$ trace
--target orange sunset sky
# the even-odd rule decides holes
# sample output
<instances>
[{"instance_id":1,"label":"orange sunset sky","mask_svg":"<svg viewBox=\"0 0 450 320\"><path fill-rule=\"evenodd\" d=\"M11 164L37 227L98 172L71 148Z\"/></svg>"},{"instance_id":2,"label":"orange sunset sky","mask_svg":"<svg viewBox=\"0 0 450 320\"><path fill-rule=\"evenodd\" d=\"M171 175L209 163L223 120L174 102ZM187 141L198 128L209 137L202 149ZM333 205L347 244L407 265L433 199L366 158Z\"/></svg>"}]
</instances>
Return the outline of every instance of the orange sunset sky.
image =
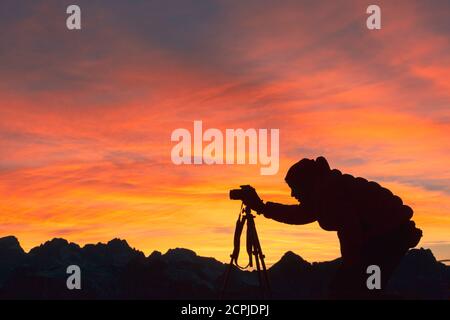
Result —
<instances>
[{"instance_id":1,"label":"orange sunset sky","mask_svg":"<svg viewBox=\"0 0 450 320\"><path fill-rule=\"evenodd\" d=\"M176 247L190 248L201 255L228 261L232 248L232 236L239 203L228 199L228 190L246 183L252 184L264 200L295 203L283 178L289 166L303 157L325 156L333 168L378 182L389 188L415 210L415 222L425 233L419 246L431 248L438 259L450 258L450 36L450 1L375 1L382 9L382 30L370 31L366 27L368 1L196 1L192 0L174 1L76 1L82 11L82 31L67 31L65 22L67 6L73 1L1 0L0 5L0 236L16 235L25 251L56 236L81 244L103 242L119 236L147 254ZM177 166L171 163L171 134L177 127L192 130L193 120L202 120L204 128L280 128L280 170L276 176L260 176L260 165L219 165ZM310 261L334 259L340 255L336 233L322 231L318 225L291 226L258 217L256 223L268 264L275 262L289 249Z\"/></svg>"}]
</instances>

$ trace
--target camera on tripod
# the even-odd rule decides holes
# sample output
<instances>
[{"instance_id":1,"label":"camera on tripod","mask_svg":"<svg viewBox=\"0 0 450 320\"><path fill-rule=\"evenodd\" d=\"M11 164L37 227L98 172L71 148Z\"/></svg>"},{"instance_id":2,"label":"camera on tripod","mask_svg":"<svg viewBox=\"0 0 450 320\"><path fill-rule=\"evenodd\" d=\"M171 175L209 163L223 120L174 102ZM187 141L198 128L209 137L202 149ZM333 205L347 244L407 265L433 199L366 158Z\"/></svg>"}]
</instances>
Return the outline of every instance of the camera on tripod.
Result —
<instances>
[{"instance_id":1,"label":"camera on tripod","mask_svg":"<svg viewBox=\"0 0 450 320\"><path fill-rule=\"evenodd\" d=\"M245 269L249 267L253 267L253 258L256 266L262 298L266 298L271 296L271 292L268 275L264 259L265 257L262 251L254 220L254 216L251 212L251 208L245 204L245 200L250 199L256 195L255 189L249 185L243 185L238 189L230 189L229 196L231 200L241 200L242 202L238 217L236 224L233 242L234 246L229 266L226 270L225 273L223 286L221 292L221 298L223 298L233 264L240 269ZM249 262L247 266L242 267L238 264L238 260L240 248L240 239L245 225L247 225L247 233L246 238L247 242L246 246L246 250L249 257Z\"/></svg>"}]
</instances>

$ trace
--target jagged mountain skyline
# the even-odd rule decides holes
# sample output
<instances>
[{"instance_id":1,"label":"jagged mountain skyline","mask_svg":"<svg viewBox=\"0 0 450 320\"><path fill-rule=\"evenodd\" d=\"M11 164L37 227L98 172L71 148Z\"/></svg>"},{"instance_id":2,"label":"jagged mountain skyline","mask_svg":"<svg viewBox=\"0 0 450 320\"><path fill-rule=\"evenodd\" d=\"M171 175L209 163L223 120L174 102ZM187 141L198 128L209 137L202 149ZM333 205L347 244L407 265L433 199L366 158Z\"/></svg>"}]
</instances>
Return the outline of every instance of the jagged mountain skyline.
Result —
<instances>
[{"instance_id":1,"label":"jagged mountain skyline","mask_svg":"<svg viewBox=\"0 0 450 320\"><path fill-rule=\"evenodd\" d=\"M65 24L66 9L61 0L2 0L0 14L2 37L0 44L0 232L19 236L23 247L28 249L58 234L79 243L104 241L117 236L142 248L172 248L181 244L204 254L227 259L237 205L228 200L228 190L243 184L252 184L266 201L295 204L283 179L289 167L300 159L325 155L334 169L381 183L414 209L417 226L424 231L423 245L432 248L436 256L450 259L450 172L449 79L450 69L448 31L449 1L382 1L383 29L367 30L366 23L367 0L321 1L194 1L176 0L170 1L76 0L82 11L83 29L68 31ZM172 132L183 127L195 137L193 123L202 120L203 130L216 129L223 134L229 129L280 129L279 172L272 176L260 176L260 165L175 165L171 159ZM337 237L312 224L296 229L264 221L257 221L268 260L276 262L287 246L312 261L333 259L340 253Z\"/></svg>"},{"instance_id":2,"label":"jagged mountain skyline","mask_svg":"<svg viewBox=\"0 0 450 320\"><path fill-rule=\"evenodd\" d=\"M61 238L55 238L35 247L27 253L21 247L17 238L13 236L0 238L0 298L7 299L17 298L36 299L141 299L216 299L223 281L223 277L226 264L210 257L201 257L191 250L183 248L170 249L165 254L155 250L147 256L140 251L129 246L127 241L115 238L106 243L88 244L82 247ZM268 270L275 298L288 299L326 299L329 282L340 263L340 259L324 262L309 262L289 250L275 263ZM409 299L448 299L450 295L450 267L436 261L430 249L411 249L403 260L390 282L388 291L394 298ZM233 268L226 297L237 299L259 299L256 273ZM65 286L67 265L78 264L82 271L82 290L69 291Z\"/></svg>"}]
</instances>

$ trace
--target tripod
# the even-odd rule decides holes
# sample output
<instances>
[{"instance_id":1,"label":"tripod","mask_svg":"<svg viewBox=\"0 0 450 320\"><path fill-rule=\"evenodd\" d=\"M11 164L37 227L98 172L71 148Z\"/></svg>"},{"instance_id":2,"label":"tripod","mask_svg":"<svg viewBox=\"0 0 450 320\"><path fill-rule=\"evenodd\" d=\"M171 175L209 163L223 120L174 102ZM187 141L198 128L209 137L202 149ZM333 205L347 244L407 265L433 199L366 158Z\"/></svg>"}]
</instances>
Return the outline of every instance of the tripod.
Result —
<instances>
[{"instance_id":1,"label":"tripod","mask_svg":"<svg viewBox=\"0 0 450 320\"><path fill-rule=\"evenodd\" d=\"M220 297L223 298L228 282L232 267L234 265L242 270L253 266L253 256L254 256L258 277L259 285L263 299L271 297L271 291L266 266L264 260L265 257L262 251L255 225L254 218L255 216L251 214L251 209L248 207L242 204L236 224L234 236L234 246L233 253L230 255L231 259L228 267L226 271L225 277ZM246 249L249 256L249 263L244 267L239 266L238 259L240 248L240 239L244 226L247 222Z\"/></svg>"}]
</instances>

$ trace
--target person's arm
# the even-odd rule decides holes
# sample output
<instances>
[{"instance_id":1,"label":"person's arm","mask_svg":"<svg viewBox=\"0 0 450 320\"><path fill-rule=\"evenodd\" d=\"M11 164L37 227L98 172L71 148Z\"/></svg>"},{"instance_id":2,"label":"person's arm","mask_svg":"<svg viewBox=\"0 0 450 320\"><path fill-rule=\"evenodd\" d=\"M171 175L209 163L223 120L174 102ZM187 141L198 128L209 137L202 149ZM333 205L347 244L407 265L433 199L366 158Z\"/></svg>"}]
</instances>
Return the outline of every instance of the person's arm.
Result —
<instances>
[{"instance_id":1,"label":"person's arm","mask_svg":"<svg viewBox=\"0 0 450 320\"><path fill-rule=\"evenodd\" d=\"M307 210L304 206L300 205L287 205L276 203L271 202L267 202L258 212L263 214L267 218L269 218L283 223L299 225L311 223L317 220L316 216L312 210Z\"/></svg>"},{"instance_id":2,"label":"person's arm","mask_svg":"<svg viewBox=\"0 0 450 320\"><path fill-rule=\"evenodd\" d=\"M296 225L312 223L317 220L316 214L311 210L307 209L304 205L287 205L270 202L264 203L260 198L253 187L246 185L241 187L245 192L245 196L242 201L245 205L259 214L262 214L266 217L281 222L289 224L298 224Z\"/></svg>"}]
</instances>

